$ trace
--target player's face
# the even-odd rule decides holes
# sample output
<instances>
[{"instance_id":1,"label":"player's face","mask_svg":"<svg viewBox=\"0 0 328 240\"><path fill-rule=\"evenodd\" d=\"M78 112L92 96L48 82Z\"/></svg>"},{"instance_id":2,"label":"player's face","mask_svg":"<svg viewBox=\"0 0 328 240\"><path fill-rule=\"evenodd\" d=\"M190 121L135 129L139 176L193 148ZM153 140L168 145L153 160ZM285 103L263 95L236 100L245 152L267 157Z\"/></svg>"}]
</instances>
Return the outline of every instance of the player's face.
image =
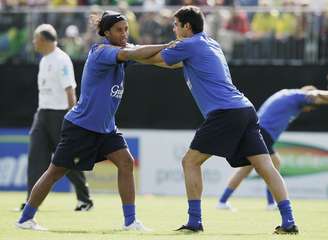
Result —
<instances>
[{"instance_id":1,"label":"player's face","mask_svg":"<svg viewBox=\"0 0 328 240\"><path fill-rule=\"evenodd\" d=\"M175 34L177 38L177 39L181 39L182 38L181 34L182 30L181 24L178 19L178 18L175 17L174 20L173 27L173 31Z\"/></svg>"},{"instance_id":2,"label":"player's face","mask_svg":"<svg viewBox=\"0 0 328 240\"><path fill-rule=\"evenodd\" d=\"M112 26L110 30L105 32L107 38L108 37L110 41L113 45L121 46L122 47L126 47L128 39L129 32L128 31L128 25L127 21L119 21Z\"/></svg>"},{"instance_id":3,"label":"player's face","mask_svg":"<svg viewBox=\"0 0 328 240\"><path fill-rule=\"evenodd\" d=\"M34 48L36 52L42 53L42 52L44 48L45 40L42 35L38 34L34 34L33 41Z\"/></svg>"},{"instance_id":4,"label":"player's face","mask_svg":"<svg viewBox=\"0 0 328 240\"><path fill-rule=\"evenodd\" d=\"M177 39L181 39L187 37L188 37L188 23L183 26L182 25L178 18L175 17L174 20L173 26L173 30L177 38Z\"/></svg>"}]
</instances>

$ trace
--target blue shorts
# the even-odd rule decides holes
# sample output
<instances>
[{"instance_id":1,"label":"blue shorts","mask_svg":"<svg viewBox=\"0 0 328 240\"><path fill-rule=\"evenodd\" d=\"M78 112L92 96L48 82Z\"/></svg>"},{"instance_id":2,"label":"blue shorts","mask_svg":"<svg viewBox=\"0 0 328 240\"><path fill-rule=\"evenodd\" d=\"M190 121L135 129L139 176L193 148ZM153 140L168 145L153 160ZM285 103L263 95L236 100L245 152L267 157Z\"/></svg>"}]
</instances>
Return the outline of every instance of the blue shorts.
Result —
<instances>
[{"instance_id":1,"label":"blue shorts","mask_svg":"<svg viewBox=\"0 0 328 240\"><path fill-rule=\"evenodd\" d=\"M80 127L65 119L64 119L61 132L61 138L53 157L52 162L55 166L84 171L85 170L92 170L95 163L105 160L108 154L128 147L126 142L121 133L114 131L108 134L97 133Z\"/></svg>"},{"instance_id":2,"label":"blue shorts","mask_svg":"<svg viewBox=\"0 0 328 240\"><path fill-rule=\"evenodd\" d=\"M226 158L229 164L233 167L238 167L250 165L250 163L245 157L263 154L269 154L259 129L258 119L255 111L253 107L248 107L246 108L217 110L210 113L196 133L191 143L190 148L206 154L214 155Z\"/></svg>"},{"instance_id":3,"label":"blue shorts","mask_svg":"<svg viewBox=\"0 0 328 240\"><path fill-rule=\"evenodd\" d=\"M267 147L268 151L270 155L275 153L275 151L273 147L273 146L275 142L272 138L271 136L264 128L260 127L260 131L262 136L263 136L264 141Z\"/></svg>"}]
</instances>

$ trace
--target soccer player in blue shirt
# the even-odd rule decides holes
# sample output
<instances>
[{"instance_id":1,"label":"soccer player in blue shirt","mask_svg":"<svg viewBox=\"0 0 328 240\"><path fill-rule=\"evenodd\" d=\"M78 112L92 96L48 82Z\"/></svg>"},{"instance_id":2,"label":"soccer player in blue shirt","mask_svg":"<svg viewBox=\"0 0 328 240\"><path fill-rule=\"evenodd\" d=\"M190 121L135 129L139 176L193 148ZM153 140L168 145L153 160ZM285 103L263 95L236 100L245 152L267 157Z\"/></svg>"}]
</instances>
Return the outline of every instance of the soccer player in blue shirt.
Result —
<instances>
[{"instance_id":1,"label":"soccer player in blue shirt","mask_svg":"<svg viewBox=\"0 0 328 240\"><path fill-rule=\"evenodd\" d=\"M16 224L18 228L37 230L47 230L33 220L37 209L48 194L54 183L66 174L68 169L87 170L93 169L95 163L107 159L113 162L118 170L118 187L123 207L124 219L123 230L147 230L135 216L135 191L133 171L133 158L130 153L126 142L121 133L116 130L115 115L123 94L124 88L123 84L125 67L129 60L139 60L150 57L169 45L155 45L132 47L128 47L128 25L126 17L118 13L107 11L98 17L93 16L94 22L98 28L99 35L105 38L103 43L93 45L90 50L83 71L81 87L81 93L78 103L67 113L63 122L61 137L50 166L33 187L31 194L19 220Z\"/></svg>"},{"instance_id":2,"label":"soccer player in blue shirt","mask_svg":"<svg viewBox=\"0 0 328 240\"><path fill-rule=\"evenodd\" d=\"M279 156L274 150L273 146L280 136L287 128L290 123L303 111L308 112L312 110L313 106L325 104L328 104L328 91L317 90L314 86L305 86L300 89L284 89L279 91L267 99L260 108L258 112L259 121L261 132L275 167L279 170L281 161ZM227 187L219 200L218 208L223 209L232 209L232 208L228 201L229 198L242 181L242 180L248 176L253 169L253 166L246 166L237 170L237 171L230 179ZM273 197L268 188L267 190L267 209L272 210L276 209Z\"/></svg>"},{"instance_id":3,"label":"soccer player in blue shirt","mask_svg":"<svg viewBox=\"0 0 328 240\"><path fill-rule=\"evenodd\" d=\"M205 161L213 155L225 157L232 167L246 166L251 164L264 179L278 203L282 218L282 224L275 229L275 233L280 234L290 233L294 234L298 233L284 181L274 166L259 130L258 119L252 103L233 85L227 63L219 44L204 32L204 16L199 8L192 6L186 6L179 9L174 16L174 31L179 41L175 45L165 49L148 60L148 63L182 66L186 82L205 120L196 133L187 152L182 160L189 210L188 208L189 219L187 223L177 230L203 231L201 212L202 179L201 166Z\"/></svg>"}]
</instances>

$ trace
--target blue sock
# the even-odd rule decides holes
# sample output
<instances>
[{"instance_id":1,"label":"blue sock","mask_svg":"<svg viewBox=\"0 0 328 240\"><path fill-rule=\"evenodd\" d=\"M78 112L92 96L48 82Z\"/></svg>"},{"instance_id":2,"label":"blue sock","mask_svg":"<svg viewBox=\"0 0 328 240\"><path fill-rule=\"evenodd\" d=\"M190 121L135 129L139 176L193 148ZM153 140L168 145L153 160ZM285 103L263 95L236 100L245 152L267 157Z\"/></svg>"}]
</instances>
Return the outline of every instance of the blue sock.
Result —
<instances>
[{"instance_id":1,"label":"blue sock","mask_svg":"<svg viewBox=\"0 0 328 240\"><path fill-rule=\"evenodd\" d=\"M34 219L33 218L37 210L38 209L31 206L27 203L26 204L24 208L20 219L19 218L19 223L22 223L30 219Z\"/></svg>"},{"instance_id":2,"label":"blue sock","mask_svg":"<svg viewBox=\"0 0 328 240\"><path fill-rule=\"evenodd\" d=\"M188 208L189 219L187 225L193 227L198 228L201 223L201 200L190 200L188 201L189 209Z\"/></svg>"},{"instance_id":3,"label":"blue sock","mask_svg":"<svg viewBox=\"0 0 328 240\"><path fill-rule=\"evenodd\" d=\"M267 201L268 205L271 205L275 203L274 200L273 196L272 195L272 194L268 188L266 188Z\"/></svg>"},{"instance_id":4,"label":"blue sock","mask_svg":"<svg viewBox=\"0 0 328 240\"><path fill-rule=\"evenodd\" d=\"M123 207L124 218L125 222L125 226L127 226L131 224L135 221L135 205L133 204L124 204Z\"/></svg>"},{"instance_id":5,"label":"blue sock","mask_svg":"<svg viewBox=\"0 0 328 240\"><path fill-rule=\"evenodd\" d=\"M224 192L222 196L219 201L222 203L226 203L228 199L234 191L235 190L227 187Z\"/></svg>"},{"instance_id":6,"label":"blue sock","mask_svg":"<svg viewBox=\"0 0 328 240\"><path fill-rule=\"evenodd\" d=\"M292 209L289 200L284 200L280 202L279 201L278 206L282 219L282 224L281 226L286 229L287 229L295 225L295 221L292 214Z\"/></svg>"}]
</instances>

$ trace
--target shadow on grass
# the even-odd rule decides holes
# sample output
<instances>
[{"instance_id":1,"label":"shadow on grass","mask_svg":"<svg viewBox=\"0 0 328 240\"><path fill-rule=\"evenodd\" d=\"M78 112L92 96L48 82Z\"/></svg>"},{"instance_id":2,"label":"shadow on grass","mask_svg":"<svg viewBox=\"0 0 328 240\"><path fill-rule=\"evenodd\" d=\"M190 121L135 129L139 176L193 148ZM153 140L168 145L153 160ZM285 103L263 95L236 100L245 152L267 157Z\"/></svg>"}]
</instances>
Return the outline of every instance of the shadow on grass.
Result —
<instances>
[{"instance_id":1,"label":"shadow on grass","mask_svg":"<svg viewBox=\"0 0 328 240\"><path fill-rule=\"evenodd\" d=\"M218 233L218 235L223 236L258 236L258 237L262 236L263 238L263 240L265 236L272 235L271 233Z\"/></svg>"},{"instance_id":2,"label":"shadow on grass","mask_svg":"<svg viewBox=\"0 0 328 240\"><path fill-rule=\"evenodd\" d=\"M96 234L103 235L118 234L135 233L137 234L157 237L164 236L198 236L196 235L203 236L253 236L264 237L268 235L264 233L224 233L204 232L200 233L188 232L178 232L173 230L169 232L158 232L154 231L148 232L128 231L116 229L110 230L93 230L95 231L89 230L66 230L52 229L54 230L49 230L48 232L60 234Z\"/></svg>"},{"instance_id":3,"label":"shadow on grass","mask_svg":"<svg viewBox=\"0 0 328 240\"><path fill-rule=\"evenodd\" d=\"M122 232L122 233L127 231L114 229L112 230L68 230L53 229L48 231L48 232L62 234L95 234L116 234Z\"/></svg>"},{"instance_id":4,"label":"shadow on grass","mask_svg":"<svg viewBox=\"0 0 328 240\"><path fill-rule=\"evenodd\" d=\"M92 231L82 230L49 230L47 231L52 233L67 234L80 234L93 233Z\"/></svg>"},{"instance_id":5,"label":"shadow on grass","mask_svg":"<svg viewBox=\"0 0 328 240\"><path fill-rule=\"evenodd\" d=\"M263 236L263 237L267 236L267 234L259 233L228 233L208 232L199 233L187 232L174 232L174 231L170 233L151 233L146 235L153 236L180 236L184 235L195 236L199 235L200 236L257 236L259 237Z\"/></svg>"},{"instance_id":6,"label":"shadow on grass","mask_svg":"<svg viewBox=\"0 0 328 240\"><path fill-rule=\"evenodd\" d=\"M143 232L133 231L135 232L129 231L129 232L122 230L114 230L98 231L78 230L49 230L48 232L59 234L93 234L102 235L121 234L119 233L126 234L133 233L135 234L146 235L150 237L152 236L156 237L165 236L183 236L187 235L191 236L195 235L196 237L197 235L204 236L217 236L220 234L214 233L192 233L184 232L186 233L176 232L172 231L172 232L161 233L151 232Z\"/></svg>"}]
</instances>

